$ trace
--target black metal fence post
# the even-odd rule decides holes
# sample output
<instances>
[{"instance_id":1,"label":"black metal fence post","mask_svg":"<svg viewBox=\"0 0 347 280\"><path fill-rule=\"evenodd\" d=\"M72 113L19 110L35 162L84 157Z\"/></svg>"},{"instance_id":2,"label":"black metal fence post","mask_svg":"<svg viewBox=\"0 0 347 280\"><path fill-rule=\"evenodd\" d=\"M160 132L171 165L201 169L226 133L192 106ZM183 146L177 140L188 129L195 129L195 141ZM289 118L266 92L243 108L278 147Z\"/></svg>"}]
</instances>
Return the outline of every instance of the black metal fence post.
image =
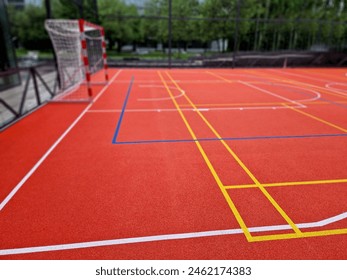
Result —
<instances>
[{"instance_id":1,"label":"black metal fence post","mask_svg":"<svg viewBox=\"0 0 347 280\"><path fill-rule=\"evenodd\" d=\"M172 62L172 0L169 0L168 13L168 64L169 68L171 68Z\"/></svg>"},{"instance_id":2,"label":"black metal fence post","mask_svg":"<svg viewBox=\"0 0 347 280\"><path fill-rule=\"evenodd\" d=\"M39 91L37 83L36 72L34 67L30 67L30 74L33 80L34 87L35 93L37 104L37 105L41 105L41 100Z\"/></svg>"},{"instance_id":3,"label":"black metal fence post","mask_svg":"<svg viewBox=\"0 0 347 280\"><path fill-rule=\"evenodd\" d=\"M52 15L51 4L50 0L45 0L46 17L48 19L52 18Z\"/></svg>"},{"instance_id":4,"label":"black metal fence post","mask_svg":"<svg viewBox=\"0 0 347 280\"><path fill-rule=\"evenodd\" d=\"M93 3L94 14L96 23L98 24L100 23L99 19L99 15L98 2L97 0L93 0L92 5Z\"/></svg>"},{"instance_id":5,"label":"black metal fence post","mask_svg":"<svg viewBox=\"0 0 347 280\"><path fill-rule=\"evenodd\" d=\"M233 58L232 63L232 68L235 68L236 64L236 54L238 46L238 35L239 29L240 11L240 4L241 6L240 0L237 1L237 5L236 14L237 12L235 19L235 23L234 40Z\"/></svg>"},{"instance_id":6,"label":"black metal fence post","mask_svg":"<svg viewBox=\"0 0 347 280\"><path fill-rule=\"evenodd\" d=\"M31 79L31 73L29 72L27 77L24 90L22 96L20 105L19 110L19 115L22 115L23 113L25 103L27 94L29 88L29 84Z\"/></svg>"}]
</instances>

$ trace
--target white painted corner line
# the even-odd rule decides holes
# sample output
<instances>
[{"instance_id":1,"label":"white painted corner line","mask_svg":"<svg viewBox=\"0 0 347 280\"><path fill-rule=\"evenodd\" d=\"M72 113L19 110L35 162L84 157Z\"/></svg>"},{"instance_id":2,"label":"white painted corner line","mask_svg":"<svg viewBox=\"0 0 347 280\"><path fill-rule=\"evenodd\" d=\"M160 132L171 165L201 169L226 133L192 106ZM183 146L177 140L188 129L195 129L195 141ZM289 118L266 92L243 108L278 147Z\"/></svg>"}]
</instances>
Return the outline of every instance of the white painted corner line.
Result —
<instances>
[{"instance_id":1,"label":"white painted corner line","mask_svg":"<svg viewBox=\"0 0 347 280\"><path fill-rule=\"evenodd\" d=\"M276 97L286 101L290 103L295 104L300 107L302 108L306 108L306 106L294 100L292 100L277 94L267 90L261 88L257 86L250 84L252 83L241 81L241 80L238 82L247 86L255 89L259 91L261 91L265 93Z\"/></svg>"},{"instance_id":2,"label":"white painted corner line","mask_svg":"<svg viewBox=\"0 0 347 280\"><path fill-rule=\"evenodd\" d=\"M22 254L67 250L91 248L106 246L122 245L127 244L173 240L177 240L194 238L218 236L241 234L244 232L239 228L237 229L217 230L185 233L157 235L140 237L136 237L116 239L95 241L83 242L66 244L42 246L7 249L0 249L0 256ZM347 212L316 222L296 224L298 228L309 228L322 227L342 220L347 218ZM292 229L290 225L286 224L284 225L278 225L255 227L247 228L251 232L264 232L286 230Z\"/></svg>"},{"instance_id":3,"label":"white painted corner line","mask_svg":"<svg viewBox=\"0 0 347 280\"><path fill-rule=\"evenodd\" d=\"M66 136L75 126L86 113L93 104L93 103L94 102L98 100L100 97L106 90L109 86L116 78L120 73L123 70L119 70L110 81L98 94L95 98L94 101L88 105L80 114L75 120L64 132L54 143L30 170L12 190L1 203L0 206L0 212L8 203L20 189L40 166L45 160L53 151Z\"/></svg>"},{"instance_id":4,"label":"white painted corner line","mask_svg":"<svg viewBox=\"0 0 347 280\"><path fill-rule=\"evenodd\" d=\"M160 101L164 101L171 100L171 97L163 97L159 98L138 98L137 101L144 102ZM185 95L185 91L177 88L175 87L167 87L171 89L171 90L175 90L180 92L180 94L174 96L174 99L177 99ZM161 88L165 89L165 87L161 85L139 85L139 87L146 88Z\"/></svg>"}]
</instances>

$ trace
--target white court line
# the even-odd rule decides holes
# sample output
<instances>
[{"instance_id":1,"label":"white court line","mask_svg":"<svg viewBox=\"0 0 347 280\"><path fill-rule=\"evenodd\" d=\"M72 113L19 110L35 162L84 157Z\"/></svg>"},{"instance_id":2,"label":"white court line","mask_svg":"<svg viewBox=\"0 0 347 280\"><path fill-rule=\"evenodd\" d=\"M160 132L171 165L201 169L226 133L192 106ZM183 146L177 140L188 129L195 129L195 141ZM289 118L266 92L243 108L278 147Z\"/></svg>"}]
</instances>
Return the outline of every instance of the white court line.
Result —
<instances>
[{"instance_id":1,"label":"white court line","mask_svg":"<svg viewBox=\"0 0 347 280\"><path fill-rule=\"evenodd\" d=\"M124 112L129 113L134 113L151 112L178 112L178 110L173 108L172 109L162 108L164 109L158 108L154 109L128 109L124 110ZM89 110L88 113L118 113L123 111L120 109L103 109L105 110L100 109L102 110ZM181 110L188 111L192 111L195 109L191 108L186 108Z\"/></svg>"},{"instance_id":2,"label":"white court line","mask_svg":"<svg viewBox=\"0 0 347 280\"><path fill-rule=\"evenodd\" d=\"M314 101L320 99L321 96L319 92L309 89L305 88L301 86L297 86L289 84L279 83L267 82L263 81L261 82L256 82L259 83L274 86L287 88L289 87L298 89L302 91L307 91L312 92L315 96L311 98L299 100L292 100L292 102L303 102ZM164 97L162 98L140 98L136 100L141 101L156 101L167 100L171 100L171 98L169 97ZM139 85L139 87L148 88L166 88L161 85L141 84L143 85ZM177 98L181 97L186 94L184 90L180 90L175 87L169 87L170 89L177 90L181 91L181 94L174 97ZM177 82L181 82L178 80L174 81ZM252 84L252 81L247 83ZM205 91L201 92L205 94ZM299 108L302 108L301 104ZM238 107L241 108L245 108L243 107ZM221 81L219 82L223 82L225 81Z\"/></svg>"},{"instance_id":3,"label":"white court line","mask_svg":"<svg viewBox=\"0 0 347 280\"><path fill-rule=\"evenodd\" d=\"M265 106L247 107L233 107L227 108L229 107L223 108L224 107L209 108L210 111L215 111L232 110L241 110L239 111L248 110L272 110L283 109L298 108L302 108L304 107L297 105L299 106L292 106L289 108L290 107L278 106Z\"/></svg>"},{"instance_id":4,"label":"white court line","mask_svg":"<svg viewBox=\"0 0 347 280\"><path fill-rule=\"evenodd\" d=\"M278 86L284 88L290 88L290 87L298 89L302 91L307 91L311 92L316 96L314 96L310 98L298 100L294 100L297 102L304 102L315 101L321 98L321 94L318 92L314 90L305 88L306 87L291 85L293 84L278 83L268 82L264 82L261 84L265 84L273 86ZM252 84L251 81L250 84ZM298 93L301 94L303 93Z\"/></svg>"},{"instance_id":5,"label":"white court line","mask_svg":"<svg viewBox=\"0 0 347 280\"><path fill-rule=\"evenodd\" d=\"M206 83L206 84L213 83L219 84L225 82L221 80L172 80L178 83L186 83L190 84L199 83L197 84ZM137 80L137 83L144 84L156 84L160 85L162 84L158 83L158 80ZM128 84L129 82L129 80L117 80L116 83L123 83ZM166 80L164 81L168 83L172 81L170 80Z\"/></svg>"},{"instance_id":6,"label":"white court line","mask_svg":"<svg viewBox=\"0 0 347 280\"><path fill-rule=\"evenodd\" d=\"M347 92L347 90L346 89L342 89L331 87L331 85L341 85L346 87L347 85L347 83L342 83L334 82L330 82L332 83L328 83L324 86L327 88L335 90L340 91L340 93L341 95L347 96L347 94L343 93L341 93L342 92Z\"/></svg>"},{"instance_id":7,"label":"white court line","mask_svg":"<svg viewBox=\"0 0 347 280\"><path fill-rule=\"evenodd\" d=\"M212 111L245 110L261 110L290 109L289 107L279 106L245 106L241 107L217 107L199 108L199 111ZM283 84L281 83L263 82L264 84L280 86L286 87L287 86L309 91L313 92L316 96L308 99L298 100L291 100L270 92L266 91L266 93L270 93L270 94L283 99L291 103L295 103L299 104L291 108L303 108L307 107L299 102L313 101L320 99L321 95L317 92L313 90L303 88L298 86ZM125 112L133 113L150 112L177 112L177 109L157 108L159 109L126 109ZM106 109L102 110L88 110L88 113L118 113L122 111L121 109ZM143 101L166 100L166 98L158 98L154 99L138 99L139 101ZM182 111L197 111L196 109L192 108L181 108ZM142 85L142 87L153 87L150 85ZM160 85L155 85L155 87L163 87ZM180 95L176 97L179 97L186 93L184 92ZM175 87L171 89L176 89ZM252 84L251 82L248 84Z\"/></svg>"},{"instance_id":8,"label":"white court line","mask_svg":"<svg viewBox=\"0 0 347 280\"><path fill-rule=\"evenodd\" d=\"M161 101L172 100L172 98L170 97L162 97L160 98L138 98L137 101L145 102L152 101ZM181 90L175 87L167 87L173 90L177 90L181 93L179 95L173 96L176 99L181 97L185 95L185 91L183 90ZM161 88L165 89L165 87L161 85L139 85L139 87L146 88L151 88L155 87L157 88Z\"/></svg>"},{"instance_id":9,"label":"white court line","mask_svg":"<svg viewBox=\"0 0 347 280\"><path fill-rule=\"evenodd\" d=\"M44 161L52 152L65 137L81 119L93 104L94 103L90 103L81 113L75 120L65 131L56 141L46 152L32 168L12 190L2 202L1 201L0 207L0 211L4 208L13 197L20 189L25 183L40 166ZM122 70L119 70L110 81L99 93L95 98L93 102L96 102L118 75L119 75Z\"/></svg>"},{"instance_id":10,"label":"white court line","mask_svg":"<svg viewBox=\"0 0 347 280\"><path fill-rule=\"evenodd\" d=\"M325 80L317 78L313 78L312 76L301 74L289 72L284 71L280 70L270 69L269 71L280 73L284 74L289 75L300 77L307 79L308 79L321 82L331 82L331 80Z\"/></svg>"},{"instance_id":11,"label":"white court line","mask_svg":"<svg viewBox=\"0 0 347 280\"><path fill-rule=\"evenodd\" d=\"M224 73L217 73L220 75L236 77L249 78L257 81L264 82L269 82L273 80L271 78L263 77L254 74L234 73L228 73L222 72Z\"/></svg>"},{"instance_id":12,"label":"white court line","mask_svg":"<svg viewBox=\"0 0 347 280\"><path fill-rule=\"evenodd\" d=\"M90 248L128 244L162 241L204 237L230 235L241 234L243 233L242 229L228 229L226 230L218 230L186 233L158 235L139 237L126 238L106 240L95 241L75 243L55 245L30 247L9 249L0 249L0 256L44 252L49 252L63 250L81 249ZM347 218L347 212L316 222L296 224L298 228L309 228L322 227L342 220ZM292 229L290 225L286 224L284 225L280 225L256 227L252 227L248 228L250 232L264 232L286 230Z\"/></svg>"},{"instance_id":13,"label":"white court line","mask_svg":"<svg viewBox=\"0 0 347 280\"><path fill-rule=\"evenodd\" d=\"M325 80L313 78L309 76L304 75L295 73L291 73L279 70L268 70L271 71L281 73L286 75L290 75L312 80L329 83L333 81L330 80ZM331 88L324 86L326 87L321 86L313 85L315 84L301 82L293 80L295 82L297 82L318 88L325 89L338 94L345 96L345 95L341 93L341 91ZM347 73L346 74L347 76Z\"/></svg>"},{"instance_id":14,"label":"white court line","mask_svg":"<svg viewBox=\"0 0 347 280\"><path fill-rule=\"evenodd\" d=\"M241 81L238 82L240 83L250 87L263 92L265 93L276 97L291 103L295 104L301 108L306 108L306 106L294 100L289 99L282 96L269 91L253 85L247 82Z\"/></svg>"},{"instance_id":15,"label":"white court line","mask_svg":"<svg viewBox=\"0 0 347 280\"><path fill-rule=\"evenodd\" d=\"M289 107L279 106L248 106L250 107L244 106L246 107L216 107L200 108L197 110L203 111L232 111L237 110L235 111L250 110L270 110L281 109L286 110L290 109ZM169 109L165 108L161 109L159 108L157 109L126 109L125 111L126 113L157 112L178 112L178 110L176 109ZM99 110L88 110L87 114L88 113L119 113L123 111L120 109L101 109ZM181 108L181 111L188 111L193 112L197 111L196 109L192 108ZM303 108L303 106L291 106L291 108Z\"/></svg>"}]
</instances>

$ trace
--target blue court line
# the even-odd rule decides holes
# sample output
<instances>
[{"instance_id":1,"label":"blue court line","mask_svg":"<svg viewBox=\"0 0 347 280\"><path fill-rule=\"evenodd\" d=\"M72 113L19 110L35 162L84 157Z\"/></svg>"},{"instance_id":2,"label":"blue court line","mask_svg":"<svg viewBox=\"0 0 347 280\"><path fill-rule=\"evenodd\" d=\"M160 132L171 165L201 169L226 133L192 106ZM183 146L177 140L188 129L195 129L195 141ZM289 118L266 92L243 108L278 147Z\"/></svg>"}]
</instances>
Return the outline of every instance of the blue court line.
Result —
<instances>
[{"instance_id":1,"label":"blue court line","mask_svg":"<svg viewBox=\"0 0 347 280\"><path fill-rule=\"evenodd\" d=\"M300 135L288 135L282 136L278 135L266 136L260 136L238 137L212 138L183 139L180 139L148 140L122 141L120 142L116 140L120 129L121 124L125 111L128 100L134 80L134 76L132 76L127 93L122 109L121 113L112 142L112 144L140 144L163 143L185 143L189 142L210 141L219 141L223 140L234 141L251 140L274 139L288 139L311 138L334 137L347 137L347 133L345 134L322 134ZM334 105L342 107L347 108L347 105L343 104L324 98L318 98L321 100L325 101ZM303 92L297 91L298 93L303 95L310 96L310 94Z\"/></svg>"},{"instance_id":2,"label":"blue court line","mask_svg":"<svg viewBox=\"0 0 347 280\"><path fill-rule=\"evenodd\" d=\"M134 80L134 76L132 76L128 89L124 103L122 109L119 120L118 121L115 132L112 142L114 144L118 143L117 142L116 139L117 139L120 128L123 118L126 106L127 106L128 98L129 98L132 87Z\"/></svg>"},{"instance_id":3,"label":"blue court line","mask_svg":"<svg viewBox=\"0 0 347 280\"><path fill-rule=\"evenodd\" d=\"M320 134L298 135L288 135L280 136L282 135L262 136L237 137L214 138L208 138L186 139L180 139L150 140L139 140L131 141L113 142L113 144L140 144L163 143L184 143L191 142L214 141L219 141L223 140L228 141L239 141L250 140L283 139L295 139L312 138L335 137L347 137L347 132L342 134Z\"/></svg>"}]
</instances>

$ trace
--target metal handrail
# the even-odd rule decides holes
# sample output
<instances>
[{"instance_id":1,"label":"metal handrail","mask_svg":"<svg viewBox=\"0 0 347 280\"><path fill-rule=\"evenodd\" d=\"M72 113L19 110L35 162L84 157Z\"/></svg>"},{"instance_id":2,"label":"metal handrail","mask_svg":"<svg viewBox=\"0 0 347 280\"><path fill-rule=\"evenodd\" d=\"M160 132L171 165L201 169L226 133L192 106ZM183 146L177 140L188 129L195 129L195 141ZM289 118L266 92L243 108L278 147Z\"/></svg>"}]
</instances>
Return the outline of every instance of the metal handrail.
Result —
<instances>
[{"instance_id":1,"label":"metal handrail","mask_svg":"<svg viewBox=\"0 0 347 280\"><path fill-rule=\"evenodd\" d=\"M3 113L10 112L11 117L0 122L0 130L2 130L23 116L29 113L47 101L43 96L43 94L49 94L50 100L55 96L57 92L58 78L58 74L56 74L53 82L53 86L50 87L47 80L38 72L39 68L48 67L52 67L53 70L48 72L57 72L57 70L54 63L42 63L36 66L20 67L16 68L5 71L0 73L0 78L25 72L27 76L24 82L24 88L19 92L13 93L18 96L15 104L11 104L2 97L2 93L10 91L11 89L3 90L5 91L0 91L0 103L5 110ZM27 110L25 110L25 102L27 101L30 85L32 81L32 86L31 90L34 95L35 105ZM14 92L15 87L12 89Z\"/></svg>"}]
</instances>

